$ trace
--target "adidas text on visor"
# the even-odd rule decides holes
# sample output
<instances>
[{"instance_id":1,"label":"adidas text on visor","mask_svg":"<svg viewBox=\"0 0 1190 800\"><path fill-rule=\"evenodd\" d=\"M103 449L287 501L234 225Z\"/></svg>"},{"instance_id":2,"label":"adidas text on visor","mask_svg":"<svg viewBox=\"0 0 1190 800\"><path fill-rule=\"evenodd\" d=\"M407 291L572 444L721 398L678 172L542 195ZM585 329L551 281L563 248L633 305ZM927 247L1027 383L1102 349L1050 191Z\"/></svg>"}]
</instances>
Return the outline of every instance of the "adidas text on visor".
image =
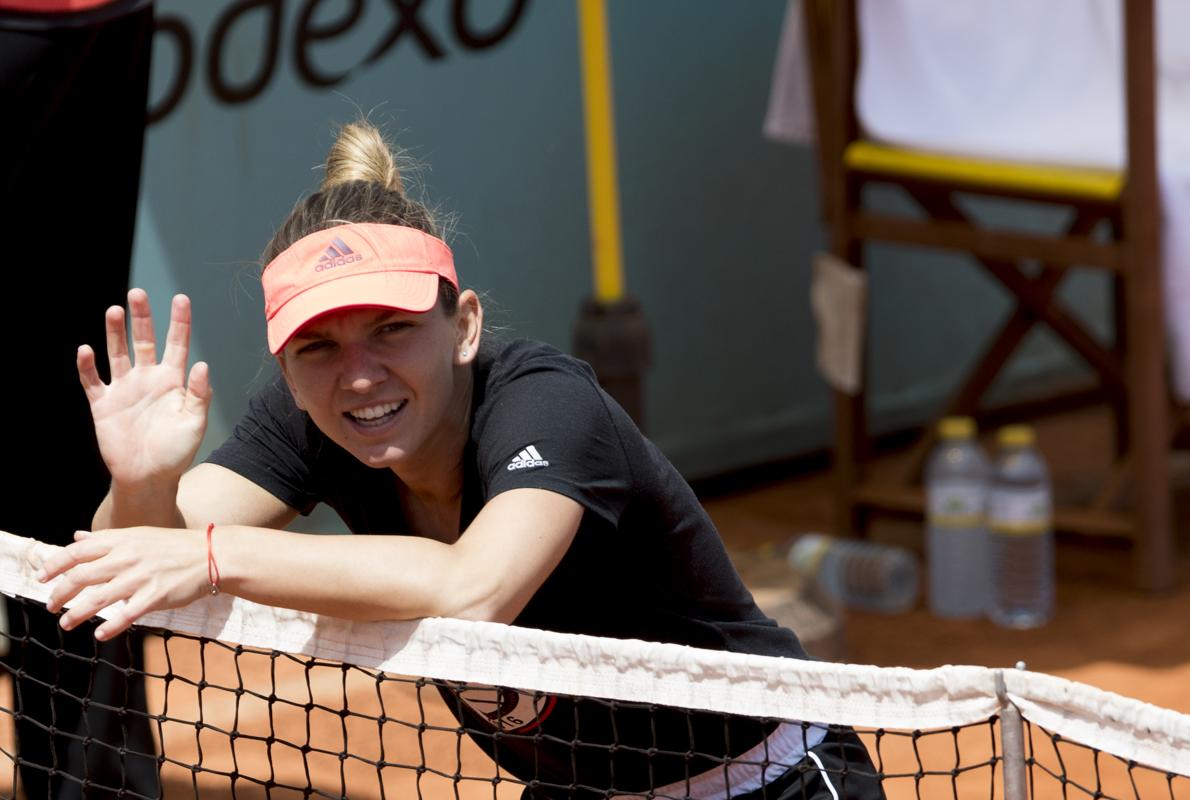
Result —
<instances>
[{"instance_id":1,"label":"adidas text on visor","mask_svg":"<svg viewBox=\"0 0 1190 800\"><path fill-rule=\"evenodd\" d=\"M269 349L274 355L280 352L293 335L313 319L331 312L351 308L388 308L418 313L430 310L437 302L440 277L459 289L451 249L440 239L410 227L371 223L357 223L332 227L307 235L280 254L264 268L262 277Z\"/></svg>"}]
</instances>

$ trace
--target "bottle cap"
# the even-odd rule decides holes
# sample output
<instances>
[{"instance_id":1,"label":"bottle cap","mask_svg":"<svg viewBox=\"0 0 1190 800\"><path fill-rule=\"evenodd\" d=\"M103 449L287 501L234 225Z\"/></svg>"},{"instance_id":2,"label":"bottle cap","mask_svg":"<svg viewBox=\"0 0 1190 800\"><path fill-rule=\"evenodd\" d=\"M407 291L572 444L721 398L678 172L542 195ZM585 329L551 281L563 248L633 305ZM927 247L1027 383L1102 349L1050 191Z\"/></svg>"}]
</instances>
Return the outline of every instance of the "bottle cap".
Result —
<instances>
[{"instance_id":1,"label":"bottle cap","mask_svg":"<svg viewBox=\"0 0 1190 800\"><path fill-rule=\"evenodd\" d=\"M973 418L966 416L950 416L942 419L938 424L938 435L944 439L969 439L974 438L976 431L976 425Z\"/></svg>"},{"instance_id":2,"label":"bottle cap","mask_svg":"<svg viewBox=\"0 0 1190 800\"><path fill-rule=\"evenodd\" d=\"M814 575L832 542L831 537L818 533L807 533L799 537L794 543L787 555L787 560L790 566L800 574L807 577Z\"/></svg>"},{"instance_id":3,"label":"bottle cap","mask_svg":"<svg viewBox=\"0 0 1190 800\"><path fill-rule=\"evenodd\" d=\"M1000 429L997 438L998 444L1003 447L1023 447L1032 446L1036 441L1034 429L1028 425L1009 425Z\"/></svg>"}]
</instances>

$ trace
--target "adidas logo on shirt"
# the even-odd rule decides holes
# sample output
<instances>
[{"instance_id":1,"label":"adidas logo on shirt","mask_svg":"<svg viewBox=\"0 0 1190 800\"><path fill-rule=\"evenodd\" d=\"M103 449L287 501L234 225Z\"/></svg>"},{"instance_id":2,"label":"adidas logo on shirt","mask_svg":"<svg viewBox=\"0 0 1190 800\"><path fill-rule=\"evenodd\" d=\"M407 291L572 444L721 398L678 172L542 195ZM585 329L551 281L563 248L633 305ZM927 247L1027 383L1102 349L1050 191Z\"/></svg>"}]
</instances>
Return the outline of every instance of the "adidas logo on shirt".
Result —
<instances>
[{"instance_id":1,"label":"adidas logo on shirt","mask_svg":"<svg viewBox=\"0 0 1190 800\"><path fill-rule=\"evenodd\" d=\"M549 461L542 458L540 454L532 444L518 453L507 466L508 471L531 468L549 466Z\"/></svg>"}]
</instances>

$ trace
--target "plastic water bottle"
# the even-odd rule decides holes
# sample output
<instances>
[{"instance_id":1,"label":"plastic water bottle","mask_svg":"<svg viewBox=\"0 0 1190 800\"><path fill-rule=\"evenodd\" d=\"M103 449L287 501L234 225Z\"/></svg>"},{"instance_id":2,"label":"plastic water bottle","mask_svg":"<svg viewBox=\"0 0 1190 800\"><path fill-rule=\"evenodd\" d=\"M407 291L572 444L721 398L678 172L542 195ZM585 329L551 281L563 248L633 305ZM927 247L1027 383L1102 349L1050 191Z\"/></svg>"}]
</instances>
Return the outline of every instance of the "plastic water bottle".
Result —
<instances>
[{"instance_id":1,"label":"plastic water bottle","mask_svg":"<svg viewBox=\"0 0 1190 800\"><path fill-rule=\"evenodd\" d=\"M893 614L904 612L913 607L918 593L918 569L916 560L912 553L904 549L861 540L843 540L820 534L807 534L798 538L788 553L788 562L802 574L818 581L820 587L848 607L879 613Z\"/></svg>"},{"instance_id":2,"label":"plastic water bottle","mask_svg":"<svg viewBox=\"0 0 1190 800\"><path fill-rule=\"evenodd\" d=\"M999 625L1016 628L1034 628L1044 624L1052 617L1054 602L1054 547L1052 529L1052 497L1048 470L1035 444L1034 430L1028 426L1016 425L1003 428L998 435L999 452L993 469L989 492L988 519L994 594L988 615Z\"/></svg>"},{"instance_id":3,"label":"plastic water bottle","mask_svg":"<svg viewBox=\"0 0 1190 800\"><path fill-rule=\"evenodd\" d=\"M926 543L929 587L928 604L932 613L940 617L961 618L982 616L987 612L991 593L988 542L985 515L990 468L987 458L975 438L975 421L968 417L947 417L938 424L939 441L930 455L925 471L927 531Z\"/></svg>"}]
</instances>

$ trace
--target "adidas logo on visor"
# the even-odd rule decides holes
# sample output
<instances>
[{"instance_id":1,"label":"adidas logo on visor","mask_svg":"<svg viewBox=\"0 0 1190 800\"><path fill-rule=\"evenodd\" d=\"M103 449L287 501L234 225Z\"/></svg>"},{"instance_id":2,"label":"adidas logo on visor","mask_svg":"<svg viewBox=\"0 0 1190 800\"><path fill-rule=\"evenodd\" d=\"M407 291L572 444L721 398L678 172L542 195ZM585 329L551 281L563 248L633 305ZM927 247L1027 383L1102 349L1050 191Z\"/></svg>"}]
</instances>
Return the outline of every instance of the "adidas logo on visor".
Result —
<instances>
[{"instance_id":1,"label":"adidas logo on visor","mask_svg":"<svg viewBox=\"0 0 1190 800\"><path fill-rule=\"evenodd\" d=\"M530 468L549 466L549 461L542 458L535 446L530 445L518 453L507 466L507 470L511 471Z\"/></svg>"},{"instance_id":2,"label":"adidas logo on visor","mask_svg":"<svg viewBox=\"0 0 1190 800\"><path fill-rule=\"evenodd\" d=\"M314 270L319 272L362 260L362 256L356 253L337 235L332 241L331 245L327 247L325 252L320 258Z\"/></svg>"}]
</instances>

